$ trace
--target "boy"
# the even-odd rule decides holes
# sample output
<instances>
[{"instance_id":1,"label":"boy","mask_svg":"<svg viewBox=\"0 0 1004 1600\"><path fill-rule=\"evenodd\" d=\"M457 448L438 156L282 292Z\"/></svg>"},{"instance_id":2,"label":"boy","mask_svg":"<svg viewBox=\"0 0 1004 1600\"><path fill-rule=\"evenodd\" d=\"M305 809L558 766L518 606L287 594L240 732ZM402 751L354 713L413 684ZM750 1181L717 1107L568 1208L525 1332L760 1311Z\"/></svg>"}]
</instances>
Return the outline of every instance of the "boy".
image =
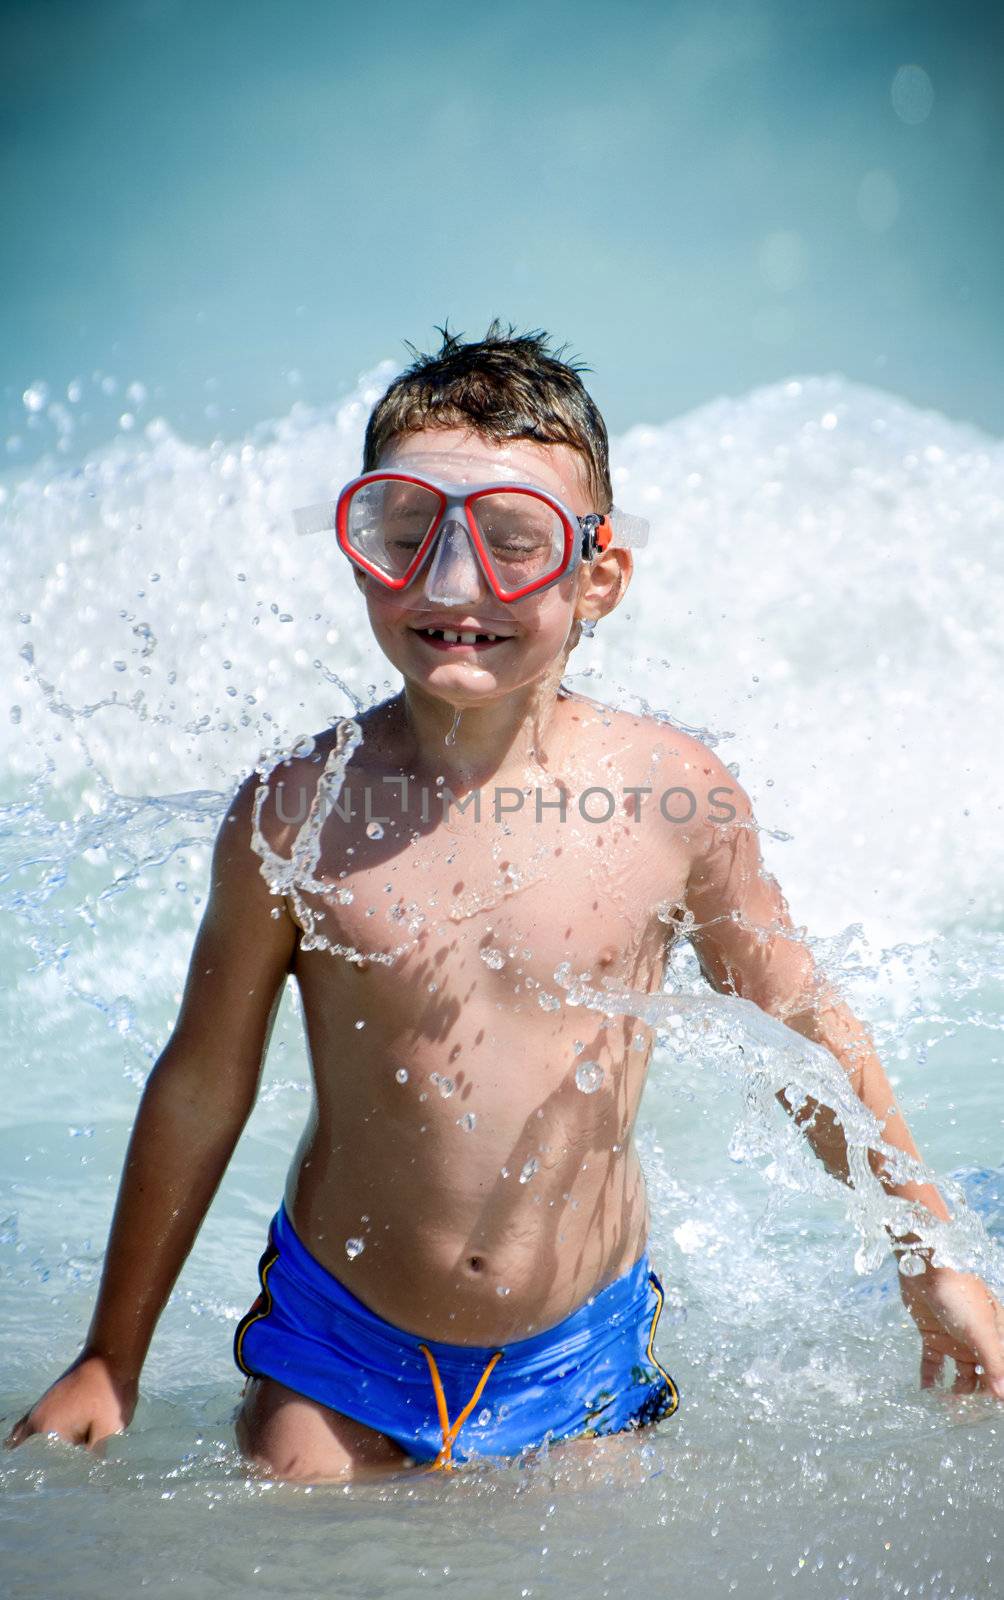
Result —
<instances>
[{"instance_id":1,"label":"boy","mask_svg":"<svg viewBox=\"0 0 1004 1600\"><path fill-rule=\"evenodd\" d=\"M9 1445L44 1431L93 1447L130 1423L148 1342L252 1107L282 986L290 973L300 985L315 1100L259 1267L261 1292L236 1331L235 1360L247 1377L236 1432L246 1456L274 1476L314 1480L517 1453L537 1445L634 1429L674 1413L678 1393L653 1348L663 1290L645 1252L650 1218L632 1133L653 1036L622 1001L659 993L672 937L688 935L713 988L744 997L836 1055L890 1147L917 1154L865 1029L825 983L761 860L749 799L712 752L671 726L601 707L562 688L570 649L622 600L631 576L630 523L612 511L605 425L577 375L538 335L506 336L495 324L477 345L447 335L436 357L418 357L378 404L367 428L363 477L342 491L333 520L344 553L376 638L405 681L401 693L241 784L217 837L207 906L176 1027L147 1084L130 1144L93 1320L81 1355L10 1433ZM935 1265L921 1247L900 1287L923 1336L922 1382L932 1383L947 1355L957 1362L956 1389L1004 1391L1004 1315L980 1279ZM811 1099L796 1114L833 1174L848 1179L847 1144L834 1113ZM875 1151L869 1161L888 1190L946 1220L945 1203L931 1185L895 1181ZM581 1001L608 992L611 1010Z\"/></svg>"}]
</instances>

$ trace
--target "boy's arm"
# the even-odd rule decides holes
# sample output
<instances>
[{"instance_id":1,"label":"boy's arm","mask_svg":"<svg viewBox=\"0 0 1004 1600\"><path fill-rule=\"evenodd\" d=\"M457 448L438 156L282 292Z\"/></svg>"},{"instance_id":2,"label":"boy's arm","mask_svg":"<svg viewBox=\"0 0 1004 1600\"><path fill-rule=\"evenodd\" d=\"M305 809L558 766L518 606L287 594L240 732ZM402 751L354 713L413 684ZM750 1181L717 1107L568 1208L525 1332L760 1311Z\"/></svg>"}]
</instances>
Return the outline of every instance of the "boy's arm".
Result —
<instances>
[{"instance_id":1,"label":"boy's arm","mask_svg":"<svg viewBox=\"0 0 1004 1600\"><path fill-rule=\"evenodd\" d=\"M692 864L685 904L695 920L690 936L704 974L716 990L749 999L794 1030L829 1050L843 1066L857 1096L876 1118L883 1142L919 1161L920 1156L866 1028L829 984L792 922L787 904L775 879L765 870L750 799L715 757L701 763L711 767L711 782L729 789L736 814L732 822L710 826ZM901 1292L923 1336L922 1382L932 1383L948 1354L957 1362L957 1388L976 1388L975 1364L983 1365L987 1386L1004 1398L1004 1312L979 1279L928 1263L922 1275L901 1279ZM794 1114L782 1090L776 1097L802 1128L812 1148L835 1177L850 1183L846 1136L834 1110L809 1097ZM951 1215L934 1184L894 1180L880 1151L868 1151L869 1164L887 1192L923 1206L942 1222ZM918 1242L915 1234L893 1235L897 1256Z\"/></svg>"},{"instance_id":2,"label":"boy's arm","mask_svg":"<svg viewBox=\"0 0 1004 1600\"><path fill-rule=\"evenodd\" d=\"M126 1156L96 1306L81 1356L8 1435L9 1447L36 1432L56 1432L74 1442L92 1444L127 1425L135 1406L140 1371L157 1321L196 1236L255 1100L266 1050L298 932L281 901L270 894L251 843L251 816L258 779L254 774L239 789L220 828L213 853L209 899L195 943L178 1021L146 1084Z\"/></svg>"}]
</instances>

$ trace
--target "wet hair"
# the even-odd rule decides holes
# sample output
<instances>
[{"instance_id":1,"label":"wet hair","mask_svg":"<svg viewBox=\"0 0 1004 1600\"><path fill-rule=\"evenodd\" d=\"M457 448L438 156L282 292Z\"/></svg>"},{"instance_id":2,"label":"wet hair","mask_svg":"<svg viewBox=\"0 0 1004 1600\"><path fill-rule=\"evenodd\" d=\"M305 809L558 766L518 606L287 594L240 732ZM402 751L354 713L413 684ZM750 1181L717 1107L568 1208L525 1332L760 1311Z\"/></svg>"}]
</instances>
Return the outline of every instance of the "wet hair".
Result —
<instances>
[{"instance_id":1,"label":"wet hair","mask_svg":"<svg viewBox=\"0 0 1004 1600\"><path fill-rule=\"evenodd\" d=\"M496 318L480 341L466 342L446 326L437 329L443 340L437 353L422 353L409 343L412 362L393 382L372 411L365 435L363 471L373 470L393 439L424 429L465 427L495 443L518 438L573 448L585 461L587 484L597 512L607 512L612 504L607 431L602 416L581 381L580 373L589 369L575 359L565 359L565 345L556 349L544 331L517 333L511 324L506 331Z\"/></svg>"}]
</instances>

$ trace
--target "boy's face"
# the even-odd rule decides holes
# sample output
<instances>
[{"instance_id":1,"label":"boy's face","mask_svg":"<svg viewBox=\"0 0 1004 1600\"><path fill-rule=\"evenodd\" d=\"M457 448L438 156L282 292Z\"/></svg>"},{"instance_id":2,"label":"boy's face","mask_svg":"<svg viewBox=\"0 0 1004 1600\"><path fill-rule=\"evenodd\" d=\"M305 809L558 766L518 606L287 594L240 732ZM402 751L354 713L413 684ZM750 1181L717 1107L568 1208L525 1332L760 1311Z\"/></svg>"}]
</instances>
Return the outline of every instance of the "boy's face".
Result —
<instances>
[{"instance_id":1,"label":"boy's face","mask_svg":"<svg viewBox=\"0 0 1004 1600\"><path fill-rule=\"evenodd\" d=\"M435 553L405 590L392 591L354 566L354 576L365 597L372 629L382 651L407 680L455 706L473 706L529 685L562 660L577 618L599 618L619 602L631 573L631 556L626 550L610 550L591 563L582 562L551 587L508 604L495 598L471 552L463 561L462 600L434 601L427 594L427 581L436 559ZM585 464L573 448L519 439L496 444L466 429L424 429L393 440L377 465L457 483L494 482L526 483L542 488L580 518L596 510L586 485ZM425 629L496 634L495 643L452 644L426 636Z\"/></svg>"}]
</instances>

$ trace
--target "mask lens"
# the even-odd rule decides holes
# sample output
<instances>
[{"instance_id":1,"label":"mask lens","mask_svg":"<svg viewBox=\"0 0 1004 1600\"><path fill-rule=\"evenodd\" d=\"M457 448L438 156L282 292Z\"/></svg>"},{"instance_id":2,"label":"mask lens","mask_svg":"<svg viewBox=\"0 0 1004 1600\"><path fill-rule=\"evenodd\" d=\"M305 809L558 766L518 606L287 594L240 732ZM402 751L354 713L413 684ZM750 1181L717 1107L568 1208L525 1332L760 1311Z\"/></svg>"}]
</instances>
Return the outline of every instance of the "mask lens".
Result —
<instances>
[{"instance_id":1,"label":"mask lens","mask_svg":"<svg viewBox=\"0 0 1004 1600\"><path fill-rule=\"evenodd\" d=\"M345 527L347 540L353 550L390 577L401 577L414 559L419 547L438 516L441 502L433 491L422 485L388 479L377 479L361 484L353 494L349 504Z\"/></svg>"},{"instance_id":2,"label":"mask lens","mask_svg":"<svg viewBox=\"0 0 1004 1600\"><path fill-rule=\"evenodd\" d=\"M547 502L531 494L499 491L481 495L473 503L473 513L477 526L502 585L508 589L516 589L526 584L554 574L563 566L565 558L565 526L560 516Z\"/></svg>"}]
</instances>

